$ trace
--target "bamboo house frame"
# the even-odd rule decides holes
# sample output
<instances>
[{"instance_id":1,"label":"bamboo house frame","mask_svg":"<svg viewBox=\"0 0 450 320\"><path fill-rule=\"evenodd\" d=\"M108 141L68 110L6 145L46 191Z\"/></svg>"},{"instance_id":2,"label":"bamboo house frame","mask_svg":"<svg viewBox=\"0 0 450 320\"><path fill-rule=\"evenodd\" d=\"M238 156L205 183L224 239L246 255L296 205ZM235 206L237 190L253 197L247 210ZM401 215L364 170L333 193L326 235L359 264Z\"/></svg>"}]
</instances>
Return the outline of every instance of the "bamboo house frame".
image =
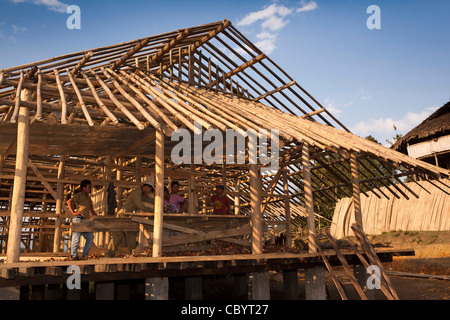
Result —
<instances>
[{"instance_id":1,"label":"bamboo house frame","mask_svg":"<svg viewBox=\"0 0 450 320\"><path fill-rule=\"evenodd\" d=\"M62 251L62 239L70 228L65 198L82 179L90 179L98 192L104 192L110 183L114 183L119 207L128 189L139 186L142 177L153 174L155 179L155 205L153 235L153 256L161 256L161 248L164 243L162 202L163 188L170 179L180 181L189 199L189 214L206 214L209 210L203 201L215 184L224 184L232 201L235 215L249 217L252 252L261 254L263 225L286 224L287 230L306 221L310 235L315 233L315 205L334 204L339 197L352 196L358 213L359 194L373 192L380 197L396 197L406 192L415 197L414 191L397 187L403 184L402 178L413 174L427 180L449 176L449 171L423 162L354 135L296 81L254 45L228 21L224 20L104 47L74 53L0 70L0 201L1 243L8 262L18 262L21 245L27 251L48 251L56 253ZM171 151L175 144L169 137L180 127L196 133L212 128L225 132L228 128L240 132L279 129L279 170L272 172L261 171L264 167L257 164L174 164L171 160ZM195 126L195 122L202 122L202 129ZM316 250L310 240L310 251Z\"/></svg>"}]
</instances>

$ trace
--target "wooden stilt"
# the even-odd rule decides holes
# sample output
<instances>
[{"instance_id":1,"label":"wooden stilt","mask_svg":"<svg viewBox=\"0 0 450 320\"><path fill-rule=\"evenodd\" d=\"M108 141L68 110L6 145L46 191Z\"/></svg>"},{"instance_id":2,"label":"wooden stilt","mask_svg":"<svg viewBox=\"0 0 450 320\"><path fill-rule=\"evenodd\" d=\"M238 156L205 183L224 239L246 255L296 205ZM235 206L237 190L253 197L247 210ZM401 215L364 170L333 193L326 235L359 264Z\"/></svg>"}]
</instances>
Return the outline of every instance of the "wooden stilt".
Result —
<instances>
[{"instance_id":1,"label":"wooden stilt","mask_svg":"<svg viewBox=\"0 0 450 320\"><path fill-rule=\"evenodd\" d=\"M54 237L53 252L55 253L60 252L61 244L61 218L56 216L55 221L55 230ZM64 198L63 200L64 194L64 184L61 182L57 182L57 189L56 210L56 214L59 215L63 212ZM62 180L64 176L65 159L65 155L61 155L59 164L58 169L58 177L57 175L58 180Z\"/></svg>"},{"instance_id":2,"label":"wooden stilt","mask_svg":"<svg viewBox=\"0 0 450 320\"><path fill-rule=\"evenodd\" d=\"M289 248L292 248L292 240L291 223L290 202L289 195L288 178L288 174L289 172L285 166L283 173L283 179L284 195L286 196L284 201L285 213L285 217L287 222L286 227L286 241Z\"/></svg>"},{"instance_id":3,"label":"wooden stilt","mask_svg":"<svg viewBox=\"0 0 450 320\"><path fill-rule=\"evenodd\" d=\"M314 212L313 193L311 181L311 175L310 160L309 147L308 143L304 142L303 144L302 151L303 177L305 197L305 203L307 216L308 238L309 252L317 252L317 247L313 244L315 243L313 238L316 235L314 217Z\"/></svg>"},{"instance_id":4,"label":"wooden stilt","mask_svg":"<svg viewBox=\"0 0 450 320\"><path fill-rule=\"evenodd\" d=\"M20 247L22 226L22 221L24 209L24 204L27 168L28 156L29 134L29 127L30 123L29 118L30 112L27 107L21 106L19 110L17 133L17 141L16 162L12 200L10 224L9 229L7 255L7 263L19 262ZM22 90L20 100L23 101L30 101L30 92L26 89Z\"/></svg>"},{"instance_id":5,"label":"wooden stilt","mask_svg":"<svg viewBox=\"0 0 450 320\"><path fill-rule=\"evenodd\" d=\"M162 250L163 218L164 184L164 135L161 129L156 129L156 140L155 163L155 204L154 225L153 240L153 244L152 257L161 257Z\"/></svg>"},{"instance_id":6,"label":"wooden stilt","mask_svg":"<svg viewBox=\"0 0 450 320\"><path fill-rule=\"evenodd\" d=\"M252 212L251 220L252 228L252 254L261 254L263 247L262 223L261 200L261 194L262 190L261 185L261 179L259 169L257 164L249 164L250 180L250 196Z\"/></svg>"}]
</instances>

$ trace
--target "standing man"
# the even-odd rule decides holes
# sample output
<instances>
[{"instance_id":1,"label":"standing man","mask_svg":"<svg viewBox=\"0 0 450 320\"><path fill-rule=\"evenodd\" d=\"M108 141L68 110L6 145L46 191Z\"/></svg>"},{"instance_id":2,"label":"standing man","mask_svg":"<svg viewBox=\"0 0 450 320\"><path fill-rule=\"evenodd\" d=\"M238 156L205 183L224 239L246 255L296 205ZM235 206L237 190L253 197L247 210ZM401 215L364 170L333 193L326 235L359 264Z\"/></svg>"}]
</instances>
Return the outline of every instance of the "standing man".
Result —
<instances>
[{"instance_id":1,"label":"standing man","mask_svg":"<svg viewBox=\"0 0 450 320\"><path fill-rule=\"evenodd\" d=\"M88 180L83 180L80 184L80 191L76 193L72 198L68 199L67 204L69 209L73 216L72 223L80 223L84 220L89 219L93 216L97 215L94 211L92 201L89 195L92 189L91 182ZM81 235L85 238L86 242L81 257L84 258L88 255L93 243L94 236L92 232L72 232L71 251L71 258L78 260L78 251L80 239Z\"/></svg>"},{"instance_id":2,"label":"standing man","mask_svg":"<svg viewBox=\"0 0 450 320\"><path fill-rule=\"evenodd\" d=\"M124 203L122 208L117 212L117 217L125 217L129 213L141 211L154 211L154 190L153 186L148 183L144 183L141 187L137 188L130 193ZM123 238L123 232L113 232L112 237L107 250L104 257L113 257L117 251L120 244ZM127 245L128 253L132 255L132 251L136 248L137 243L137 239L138 231L126 231L125 235L127 239Z\"/></svg>"},{"instance_id":3,"label":"standing man","mask_svg":"<svg viewBox=\"0 0 450 320\"><path fill-rule=\"evenodd\" d=\"M230 214L230 200L226 194L225 189L223 185L218 185L216 188L216 194L211 197L210 199L210 203L212 202L214 207L213 212L213 214L217 214L224 215Z\"/></svg>"}]
</instances>

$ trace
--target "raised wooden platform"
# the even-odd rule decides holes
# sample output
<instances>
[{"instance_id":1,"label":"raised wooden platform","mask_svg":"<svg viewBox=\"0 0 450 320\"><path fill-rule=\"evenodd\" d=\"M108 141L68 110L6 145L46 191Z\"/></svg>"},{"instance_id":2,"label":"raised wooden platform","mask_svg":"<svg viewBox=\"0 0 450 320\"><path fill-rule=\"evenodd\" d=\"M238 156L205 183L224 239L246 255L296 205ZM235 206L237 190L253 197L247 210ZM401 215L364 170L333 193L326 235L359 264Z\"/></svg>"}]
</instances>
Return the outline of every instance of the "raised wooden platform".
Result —
<instances>
[{"instance_id":1,"label":"raised wooden platform","mask_svg":"<svg viewBox=\"0 0 450 320\"><path fill-rule=\"evenodd\" d=\"M12 263L0 263L0 287L13 286L65 283L70 274L66 273L68 266L76 266L80 267L82 281L109 281L135 279L142 279L154 277L172 277L195 276L218 274L234 274L256 272L263 272L271 270L280 271L305 269L323 265L323 261L319 253L305 253L300 254L280 253L262 254L206 256L186 256L154 258L150 257L111 258L92 259L77 261L68 260L58 261L43 261L53 258L49 257L41 257L41 261L36 261ZM376 253L382 262L391 262L393 256L405 256L414 255L414 249L377 249ZM349 265L360 264L359 260L354 252L342 252ZM341 265L334 251L324 253L331 265Z\"/></svg>"}]
</instances>

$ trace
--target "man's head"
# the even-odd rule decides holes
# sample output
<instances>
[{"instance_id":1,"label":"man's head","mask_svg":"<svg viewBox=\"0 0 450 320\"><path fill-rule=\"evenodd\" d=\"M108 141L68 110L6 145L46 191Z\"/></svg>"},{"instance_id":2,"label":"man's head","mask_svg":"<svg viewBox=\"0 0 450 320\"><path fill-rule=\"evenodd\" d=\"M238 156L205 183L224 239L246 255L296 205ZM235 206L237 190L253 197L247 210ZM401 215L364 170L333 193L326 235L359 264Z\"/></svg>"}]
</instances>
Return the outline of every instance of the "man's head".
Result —
<instances>
[{"instance_id":1,"label":"man's head","mask_svg":"<svg viewBox=\"0 0 450 320\"><path fill-rule=\"evenodd\" d=\"M179 189L179 185L180 186L178 181L172 181L171 185L171 189L172 193L178 193Z\"/></svg>"},{"instance_id":2,"label":"man's head","mask_svg":"<svg viewBox=\"0 0 450 320\"><path fill-rule=\"evenodd\" d=\"M154 193L154 189L152 185L146 183L144 184L143 184L142 188L143 192L147 195L152 193L153 191Z\"/></svg>"},{"instance_id":3,"label":"man's head","mask_svg":"<svg viewBox=\"0 0 450 320\"><path fill-rule=\"evenodd\" d=\"M80 187L81 191L87 194L90 194L92 189L91 182L90 180L82 180L80 183Z\"/></svg>"},{"instance_id":4,"label":"man's head","mask_svg":"<svg viewBox=\"0 0 450 320\"><path fill-rule=\"evenodd\" d=\"M224 193L225 189L223 185L217 185L216 188L216 193L218 196L222 196Z\"/></svg>"}]
</instances>

